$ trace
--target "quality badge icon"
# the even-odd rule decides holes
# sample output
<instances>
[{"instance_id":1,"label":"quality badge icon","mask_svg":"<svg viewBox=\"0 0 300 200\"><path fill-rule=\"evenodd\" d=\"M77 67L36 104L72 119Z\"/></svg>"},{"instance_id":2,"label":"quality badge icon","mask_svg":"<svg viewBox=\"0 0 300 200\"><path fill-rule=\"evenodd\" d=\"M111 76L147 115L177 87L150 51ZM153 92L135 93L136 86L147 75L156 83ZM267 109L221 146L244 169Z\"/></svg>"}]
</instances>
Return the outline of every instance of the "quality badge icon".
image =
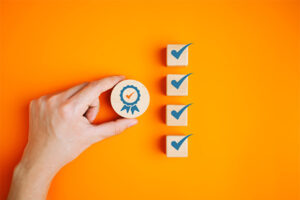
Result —
<instances>
[{"instance_id":1,"label":"quality badge icon","mask_svg":"<svg viewBox=\"0 0 300 200\"><path fill-rule=\"evenodd\" d=\"M126 110L127 112L127 114L130 110L133 115L135 111L139 112L139 110L137 106L136 105L139 101L141 96L140 93L140 91L135 86L131 85L127 85L121 90L120 94L120 98L124 105L121 109L121 111ZM130 93L129 95L124 95L126 94L129 89ZM137 97L135 97L131 96L133 95ZM133 90L135 91L130 91ZM137 95L134 95L135 94Z\"/></svg>"},{"instance_id":2,"label":"quality badge icon","mask_svg":"<svg viewBox=\"0 0 300 200\"><path fill-rule=\"evenodd\" d=\"M141 83L135 80L124 80L117 84L114 88L111 94L111 102L112 106L116 113L117 113L121 116L127 118L135 118L143 114L147 109L149 105L150 99L150 97L147 88Z\"/></svg>"}]
</instances>

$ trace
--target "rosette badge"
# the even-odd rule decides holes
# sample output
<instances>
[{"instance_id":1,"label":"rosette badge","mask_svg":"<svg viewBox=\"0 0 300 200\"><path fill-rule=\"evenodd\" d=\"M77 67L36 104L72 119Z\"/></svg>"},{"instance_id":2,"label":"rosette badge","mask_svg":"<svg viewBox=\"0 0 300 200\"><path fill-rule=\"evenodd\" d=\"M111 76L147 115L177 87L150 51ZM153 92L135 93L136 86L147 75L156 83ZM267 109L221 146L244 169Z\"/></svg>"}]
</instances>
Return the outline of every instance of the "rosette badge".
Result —
<instances>
[{"instance_id":1,"label":"rosette badge","mask_svg":"<svg viewBox=\"0 0 300 200\"><path fill-rule=\"evenodd\" d=\"M127 118L135 118L139 116L144 113L147 109L149 104L150 99L149 94L145 86L141 83L137 81L133 80L124 80L116 85L113 90L111 94L111 102L112 106L116 113L117 113L121 116Z\"/></svg>"},{"instance_id":2,"label":"rosette badge","mask_svg":"<svg viewBox=\"0 0 300 200\"><path fill-rule=\"evenodd\" d=\"M131 109L131 113L134 114L135 111L139 112L139 110L137 106L138 101L139 102L141 95L140 96L140 92L136 87L132 85L128 85L123 88L120 93L120 98L124 105L121 109L121 111L126 110L127 112L128 113ZM128 95L124 95L127 93L128 93ZM133 95L135 96L137 97L133 97Z\"/></svg>"}]
</instances>

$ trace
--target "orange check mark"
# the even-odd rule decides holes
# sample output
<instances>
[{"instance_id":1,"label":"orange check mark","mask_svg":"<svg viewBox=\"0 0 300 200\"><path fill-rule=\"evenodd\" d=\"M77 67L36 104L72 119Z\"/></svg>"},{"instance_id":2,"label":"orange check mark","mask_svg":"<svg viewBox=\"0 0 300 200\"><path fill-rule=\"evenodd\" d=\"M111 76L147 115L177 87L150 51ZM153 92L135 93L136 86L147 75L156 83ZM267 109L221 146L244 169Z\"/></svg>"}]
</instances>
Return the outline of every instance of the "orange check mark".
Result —
<instances>
[{"instance_id":1,"label":"orange check mark","mask_svg":"<svg viewBox=\"0 0 300 200\"><path fill-rule=\"evenodd\" d=\"M129 100L130 98L134 93L135 92L133 92L130 94L125 96L128 98Z\"/></svg>"}]
</instances>

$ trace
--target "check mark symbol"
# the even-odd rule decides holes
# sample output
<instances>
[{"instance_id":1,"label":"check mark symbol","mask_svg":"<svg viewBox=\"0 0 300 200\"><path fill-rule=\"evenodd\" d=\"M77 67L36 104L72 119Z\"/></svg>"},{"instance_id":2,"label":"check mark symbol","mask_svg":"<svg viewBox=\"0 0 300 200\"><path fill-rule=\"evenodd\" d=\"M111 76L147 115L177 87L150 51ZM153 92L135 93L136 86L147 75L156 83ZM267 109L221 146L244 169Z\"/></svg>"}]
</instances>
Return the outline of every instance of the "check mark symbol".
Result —
<instances>
[{"instance_id":1,"label":"check mark symbol","mask_svg":"<svg viewBox=\"0 0 300 200\"><path fill-rule=\"evenodd\" d=\"M125 96L128 98L129 100L130 98L134 93L135 92L133 92L130 94Z\"/></svg>"},{"instance_id":2,"label":"check mark symbol","mask_svg":"<svg viewBox=\"0 0 300 200\"><path fill-rule=\"evenodd\" d=\"M176 89L180 89L179 88L183 82L188 76L192 74L193 73L190 73L188 74L183 77L178 81L174 80L171 81L171 83Z\"/></svg>"},{"instance_id":3,"label":"check mark symbol","mask_svg":"<svg viewBox=\"0 0 300 200\"><path fill-rule=\"evenodd\" d=\"M190 44L188 44L183 47L178 51L174 50L171 51L171 53L176 59L180 59L179 58L183 52L188 46L192 44L191 42Z\"/></svg>"},{"instance_id":4,"label":"check mark symbol","mask_svg":"<svg viewBox=\"0 0 300 200\"><path fill-rule=\"evenodd\" d=\"M191 133L190 135L188 135L183 138L177 143L176 141L172 141L171 144L174 148L178 151L181 146L188 137L192 135Z\"/></svg>"},{"instance_id":5,"label":"check mark symbol","mask_svg":"<svg viewBox=\"0 0 300 200\"><path fill-rule=\"evenodd\" d=\"M185 106L177 112L178 111L173 110L171 111L171 115L176 119L178 120L182 114L187 108L188 107L193 104L189 104Z\"/></svg>"}]
</instances>

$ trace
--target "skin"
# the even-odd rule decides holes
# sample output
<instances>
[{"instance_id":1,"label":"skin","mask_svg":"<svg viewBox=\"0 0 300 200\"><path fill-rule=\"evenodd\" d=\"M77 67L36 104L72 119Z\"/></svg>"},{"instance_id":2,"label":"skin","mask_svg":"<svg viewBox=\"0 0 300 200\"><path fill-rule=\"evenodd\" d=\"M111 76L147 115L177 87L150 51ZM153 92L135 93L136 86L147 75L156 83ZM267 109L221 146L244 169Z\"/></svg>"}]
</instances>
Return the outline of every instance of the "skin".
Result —
<instances>
[{"instance_id":1,"label":"skin","mask_svg":"<svg viewBox=\"0 0 300 200\"><path fill-rule=\"evenodd\" d=\"M26 146L21 160L14 171L11 187L8 198L8 200L39 200L46 199L50 184L53 178L62 167L73 160L91 145L104 139L118 134L137 123L137 119L120 119L98 125L92 124L99 110L99 95L104 92L110 89L125 77L122 76L113 76L88 83L84 83L57 94L43 96L38 99L31 101L30 105L29 128L29 133L28 142Z\"/></svg>"}]
</instances>

